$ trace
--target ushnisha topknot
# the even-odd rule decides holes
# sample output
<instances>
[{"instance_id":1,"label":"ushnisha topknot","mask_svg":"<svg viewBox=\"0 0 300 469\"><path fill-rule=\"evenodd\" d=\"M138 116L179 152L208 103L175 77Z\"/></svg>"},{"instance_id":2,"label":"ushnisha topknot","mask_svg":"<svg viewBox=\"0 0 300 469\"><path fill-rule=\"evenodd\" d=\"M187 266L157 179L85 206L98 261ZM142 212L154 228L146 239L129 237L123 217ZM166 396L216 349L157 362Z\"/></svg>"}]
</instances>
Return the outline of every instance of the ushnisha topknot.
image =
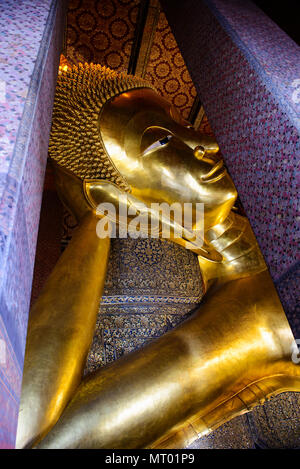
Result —
<instances>
[{"instance_id":1,"label":"ushnisha topknot","mask_svg":"<svg viewBox=\"0 0 300 469\"><path fill-rule=\"evenodd\" d=\"M138 88L154 88L141 78L128 75L124 73L118 73L106 67L96 64L79 63L77 67L60 66L59 71L55 96L49 145L49 156L60 165L82 179L104 179L113 182L123 190L127 191L131 190L126 181L119 172L103 147L98 130L98 118L102 107L107 101L124 92Z\"/></svg>"}]
</instances>

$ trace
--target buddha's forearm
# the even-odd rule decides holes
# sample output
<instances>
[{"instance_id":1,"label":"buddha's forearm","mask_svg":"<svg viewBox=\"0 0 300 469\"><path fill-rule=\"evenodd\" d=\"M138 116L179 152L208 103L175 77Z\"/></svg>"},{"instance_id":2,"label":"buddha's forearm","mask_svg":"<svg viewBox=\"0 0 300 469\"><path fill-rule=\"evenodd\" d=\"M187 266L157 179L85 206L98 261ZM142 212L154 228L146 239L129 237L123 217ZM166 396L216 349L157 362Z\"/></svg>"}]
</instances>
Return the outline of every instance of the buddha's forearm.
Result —
<instances>
[{"instance_id":1,"label":"buddha's forearm","mask_svg":"<svg viewBox=\"0 0 300 469\"><path fill-rule=\"evenodd\" d=\"M293 338L276 293L272 294L272 282L265 272L252 278L240 280L227 285L208 299L194 316L180 326L141 350L131 354L87 377L80 386L57 424L40 444L40 448L139 448L155 446L157 440L178 433L185 427L192 427L196 433L202 431L206 415L254 383L276 375L288 376L299 386L296 367L290 360L290 349ZM247 396L257 404L262 396L256 396L251 389ZM265 297L265 288L269 290L269 297Z\"/></svg>"},{"instance_id":2,"label":"buddha's forearm","mask_svg":"<svg viewBox=\"0 0 300 469\"><path fill-rule=\"evenodd\" d=\"M76 231L72 240L58 262L46 283L40 296L34 305L30 314L28 329L17 437L17 447L23 447L29 445L43 437L55 423L69 400L72 394L80 382L88 351L92 340L102 291L105 278L110 243L109 239L99 239L96 234L96 228L97 218L90 212L85 217Z\"/></svg>"}]
</instances>

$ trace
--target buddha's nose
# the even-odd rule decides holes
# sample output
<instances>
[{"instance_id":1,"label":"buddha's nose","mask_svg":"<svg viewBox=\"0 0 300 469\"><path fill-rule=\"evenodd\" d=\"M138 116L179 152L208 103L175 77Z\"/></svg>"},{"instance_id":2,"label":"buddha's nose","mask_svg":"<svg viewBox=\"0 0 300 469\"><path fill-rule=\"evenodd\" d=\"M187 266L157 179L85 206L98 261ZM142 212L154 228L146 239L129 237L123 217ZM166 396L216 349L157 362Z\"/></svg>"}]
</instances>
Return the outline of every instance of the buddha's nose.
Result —
<instances>
[{"instance_id":1,"label":"buddha's nose","mask_svg":"<svg viewBox=\"0 0 300 469\"><path fill-rule=\"evenodd\" d=\"M205 161L207 163L211 165L215 165L219 160L220 162L220 157L217 153L211 154L208 152L207 151L205 147L201 145L197 145L194 149L193 152L195 157L199 160Z\"/></svg>"},{"instance_id":2,"label":"buddha's nose","mask_svg":"<svg viewBox=\"0 0 300 469\"><path fill-rule=\"evenodd\" d=\"M205 161L208 165L207 173L201 176L201 182L205 182L217 180L224 176L226 173L226 169L224 165L223 159L215 155L211 155L207 156L206 150L203 146L199 145L194 148L194 155L198 160Z\"/></svg>"},{"instance_id":3,"label":"buddha's nose","mask_svg":"<svg viewBox=\"0 0 300 469\"><path fill-rule=\"evenodd\" d=\"M199 145L197 145L194 150L194 155L198 160L202 160L205 154L205 148L203 146Z\"/></svg>"},{"instance_id":4,"label":"buddha's nose","mask_svg":"<svg viewBox=\"0 0 300 469\"><path fill-rule=\"evenodd\" d=\"M173 127L174 133L179 136L184 143L193 149L197 146L201 146L205 149L206 155L212 156L219 152L219 146L214 137L198 132L191 124L184 125L174 124Z\"/></svg>"},{"instance_id":5,"label":"buddha's nose","mask_svg":"<svg viewBox=\"0 0 300 469\"><path fill-rule=\"evenodd\" d=\"M190 142L194 141L196 146L197 145L201 146L204 148L207 155L213 155L219 152L219 146L214 137L204 134L202 134L194 129L191 125L185 127L188 129L189 137Z\"/></svg>"}]
</instances>

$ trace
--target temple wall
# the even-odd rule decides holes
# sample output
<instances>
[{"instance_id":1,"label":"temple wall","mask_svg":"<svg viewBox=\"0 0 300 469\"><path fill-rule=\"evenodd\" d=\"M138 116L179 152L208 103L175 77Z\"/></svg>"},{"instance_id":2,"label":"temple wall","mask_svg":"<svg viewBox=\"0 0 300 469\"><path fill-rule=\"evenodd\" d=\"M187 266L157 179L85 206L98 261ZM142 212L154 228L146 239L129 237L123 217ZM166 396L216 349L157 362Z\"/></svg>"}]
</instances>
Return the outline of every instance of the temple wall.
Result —
<instances>
[{"instance_id":1,"label":"temple wall","mask_svg":"<svg viewBox=\"0 0 300 469\"><path fill-rule=\"evenodd\" d=\"M47 154L52 109L59 57L62 48L65 11L65 3L58 0L24 0L16 2L12 0L3 0L0 6L1 33L0 64L0 102L1 114L0 137L0 324L0 448L14 448L20 394L27 325L36 243Z\"/></svg>"},{"instance_id":2,"label":"temple wall","mask_svg":"<svg viewBox=\"0 0 300 469\"><path fill-rule=\"evenodd\" d=\"M182 2L163 0L161 2L213 129L230 173L238 190L240 197L262 250L296 338L300 338L300 320L297 316L297 305L299 278L299 257L297 258L297 238L299 231L299 212L297 212L299 168L299 141L300 121L299 117L300 103L300 48L285 33L256 6L248 0L186 0Z\"/></svg>"}]
</instances>

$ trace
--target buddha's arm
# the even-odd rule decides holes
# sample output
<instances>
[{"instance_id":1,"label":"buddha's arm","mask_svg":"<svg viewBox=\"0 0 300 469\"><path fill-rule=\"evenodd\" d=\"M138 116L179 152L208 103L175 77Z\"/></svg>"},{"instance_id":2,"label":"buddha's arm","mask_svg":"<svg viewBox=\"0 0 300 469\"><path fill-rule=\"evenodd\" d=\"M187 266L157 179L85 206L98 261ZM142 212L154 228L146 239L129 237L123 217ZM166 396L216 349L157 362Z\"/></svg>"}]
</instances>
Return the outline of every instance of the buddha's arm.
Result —
<instances>
[{"instance_id":1,"label":"buddha's arm","mask_svg":"<svg viewBox=\"0 0 300 469\"><path fill-rule=\"evenodd\" d=\"M101 294L105 278L109 249L109 239L99 239L96 234L97 218L90 212L84 216L69 245L61 257L47 281L41 294L32 309L29 320L25 358L17 437L17 447L25 447L32 444L42 438L56 422L81 380L83 369L94 332Z\"/></svg>"},{"instance_id":2,"label":"buddha's arm","mask_svg":"<svg viewBox=\"0 0 300 469\"><path fill-rule=\"evenodd\" d=\"M38 447L43 448L119 448L180 447L188 444L198 436L240 413L245 412L268 396L286 390L300 390L300 370L291 360L291 349L294 339L269 274L265 271L254 276L229 282L212 295L208 292L205 302L191 318L178 327L142 349L129 355L85 378L58 422Z\"/></svg>"}]
</instances>

